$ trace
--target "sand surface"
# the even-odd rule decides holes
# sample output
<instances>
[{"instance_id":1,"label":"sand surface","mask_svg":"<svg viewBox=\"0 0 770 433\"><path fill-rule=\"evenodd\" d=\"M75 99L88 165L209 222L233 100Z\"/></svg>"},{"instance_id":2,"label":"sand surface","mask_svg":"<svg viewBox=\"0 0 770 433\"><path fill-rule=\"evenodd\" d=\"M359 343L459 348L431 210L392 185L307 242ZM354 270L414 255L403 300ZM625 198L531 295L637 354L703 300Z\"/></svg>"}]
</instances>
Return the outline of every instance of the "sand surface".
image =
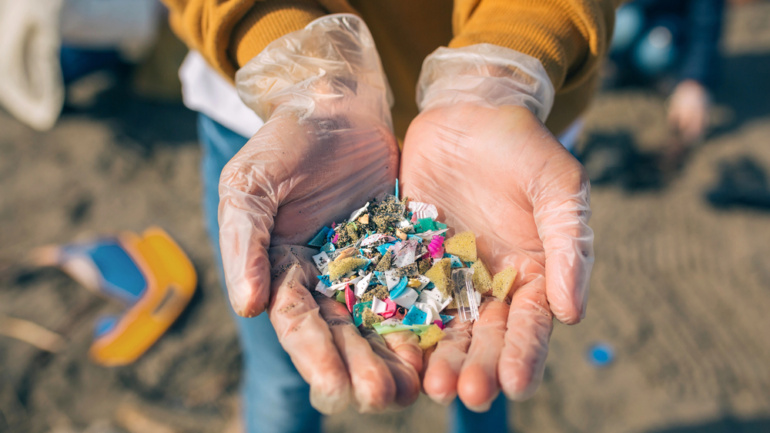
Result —
<instances>
[{"instance_id":1,"label":"sand surface","mask_svg":"<svg viewBox=\"0 0 770 433\"><path fill-rule=\"evenodd\" d=\"M220 432L235 429L240 359L237 339L216 274L201 215L200 152L196 142L195 115L176 104L147 104L118 87L65 113L56 128L46 134L34 132L0 112L0 314L27 319L64 335L69 344L57 355L49 355L19 341L0 335L0 432ZM666 147L664 98L648 91L630 90L601 94L586 116L586 128L580 145L593 180L593 226L596 233L596 259L587 320L575 327L556 325L543 386L532 400L512 405L511 427L518 432L770 432L770 211L748 207L714 208L705 195L720 182L720 166L745 158L765 173L770 169L770 4L765 2L730 10L726 28L723 84L715 97L715 131L687 156L681 169L659 171L654 163ZM57 270L35 270L20 260L34 247L123 230L139 231L153 224L166 228L187 251L199 272L200 290L188 310L164 338L133 366L103 369L86 359L94 321L99 314L118 311L115 306L95 297ZM325 420L327 432L437 432L446 428L445 409L423 398L401 413L372 416L346 413ZM617 359L610 366L597 370L586 361L586 349L596 341L612 345Z\"/></svg>"}]
</instances>

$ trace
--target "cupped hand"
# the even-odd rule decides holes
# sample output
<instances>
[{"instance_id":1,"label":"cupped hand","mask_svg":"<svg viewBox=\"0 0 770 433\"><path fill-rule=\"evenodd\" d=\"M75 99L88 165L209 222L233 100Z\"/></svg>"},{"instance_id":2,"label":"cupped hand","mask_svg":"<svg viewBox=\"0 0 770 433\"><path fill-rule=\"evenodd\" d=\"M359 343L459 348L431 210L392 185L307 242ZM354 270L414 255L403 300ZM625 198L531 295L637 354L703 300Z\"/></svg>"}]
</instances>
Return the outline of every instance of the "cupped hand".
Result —
<instances>
[{"instance_id":1,"label":"cupped hand","mask_svg":"<svg viewBox=\"0 0 770 433\"><path fill-rule=\"evenodd\" d=\"M479 319L471 325L454 320L446 330L447 335L425 359L423 390L436 401L447 404L457 396L472 410L486 411L501 389L510 399L519 400L529 398L541 383L554 316L566 324L578 323L585 315L589 278L593 260L593 232L587 224L590 213L588 180L582 167L527 108L515 106L490 107L472 103L460 103L426 109L411 124L405 140L400 175L404 194L411 199L436 204L445 222L457 232L469 230L476 234L479 255L494 274L511 265L519 271L509 303L486 297L482 303Z\"/></svg>"},{"instance_id":2,"label":"cupped hand","mask_svg":"<svg viewBox=\"0 0 770 433\"><path fill-rule=\"evenodd\" d=\"M220 242L228 289L232 304L238 314L249 317L267 310L280 342L311 389L311 403L323 413L337 412L352 403L361 412L379 411L389 407L409 405L416 399L420 389L418 373L422 366L422 352L414 335L393 334L385 340L376 334L360 334L345 306L314 291L318 275L310 256L318 252L304 247L320 227L345 218L372 197L393 188L398 165L398 151L396 141L388 126L374 116L351 114L345 110L317 108L313 116L302 119L292 111L277 112L226 166L220 179Z\"/></svg>"}]
</instances>

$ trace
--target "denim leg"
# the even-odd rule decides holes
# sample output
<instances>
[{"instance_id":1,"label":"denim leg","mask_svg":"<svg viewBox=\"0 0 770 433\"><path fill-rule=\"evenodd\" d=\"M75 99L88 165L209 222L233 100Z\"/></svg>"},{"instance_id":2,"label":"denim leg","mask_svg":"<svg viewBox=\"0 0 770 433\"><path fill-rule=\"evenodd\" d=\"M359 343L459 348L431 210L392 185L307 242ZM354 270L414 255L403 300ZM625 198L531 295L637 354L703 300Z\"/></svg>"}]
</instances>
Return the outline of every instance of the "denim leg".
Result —
<instances>
[{"instance_id":1,"label":"denim leg","mask_svg":"<svg viewBox=\"0 0 770 433\"><path fill-rule=\"evenodd\" d=\"M449 413L450 418L449 423L449 431L452 433L488 433L508 432L507 415L507 400L504 394L501 393L493 402L489 410L484 413L475 413L466 408L462 402L456 398L451 405Z\"/></svg>"},{"instance_id":2,"label":"denim leg","mask_svg":"<svg viewBox=\"0 0 770 433\"><path fill-rule=\"evenodd\" d=\"M311 407L309 400L309 386L301 377L292 363L288 354L284 351L266 314L253 318L241 318L229 307L238 328L243 356L243 380L242 384L244 421L247 433L280 433L298 432L307 433L320 431L320 414ZM224 166L248 140L204 115L198 114L198 131L203 153L201 165L204 191L203 204L207 228L219 267L221 281L224 286L219 245L219 232L217 213L219 200L218 189L219 177Z\"/></svg>"}]
</instances>

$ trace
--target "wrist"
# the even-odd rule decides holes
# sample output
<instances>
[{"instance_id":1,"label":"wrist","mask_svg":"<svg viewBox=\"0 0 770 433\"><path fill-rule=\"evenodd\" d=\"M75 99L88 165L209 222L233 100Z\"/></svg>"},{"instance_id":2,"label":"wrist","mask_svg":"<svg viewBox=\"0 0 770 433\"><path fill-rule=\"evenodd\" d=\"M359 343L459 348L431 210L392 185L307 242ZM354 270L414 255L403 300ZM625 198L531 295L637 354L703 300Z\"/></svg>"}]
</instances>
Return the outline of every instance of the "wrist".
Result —
<instances>
[{"instance_id":1,"label":"wrist","mask_svg":"<svg viewBox=\"0 0 770 433\"><path fill-rule=\"evenodd\" d=\"M311 116L330 116L341 110L370 112L390 124L390 91L371 35L363 20L352 14L333 14L316 19L301 30L290 33L274 41L236 73L236 85L241 99L263 119L267 119L276 109L293 111L303 118Z\"/></svg>"},{"instance_id":2,"label":"wrist","mask_svg":"<svg viewBox=\"0 0 770 433\"><path fill-rule=\"evenodd\" d=\"M519 52L503 47L487 44L478 44L460 48L440 48L427 57L423 65L417 89L417 101L420 111L439 106L444 106L467 102L493 107L512 106L522 106L527 108L544 122L552 108L555 90L545 70L539 60Z\"/></svg>"}]
</instances>

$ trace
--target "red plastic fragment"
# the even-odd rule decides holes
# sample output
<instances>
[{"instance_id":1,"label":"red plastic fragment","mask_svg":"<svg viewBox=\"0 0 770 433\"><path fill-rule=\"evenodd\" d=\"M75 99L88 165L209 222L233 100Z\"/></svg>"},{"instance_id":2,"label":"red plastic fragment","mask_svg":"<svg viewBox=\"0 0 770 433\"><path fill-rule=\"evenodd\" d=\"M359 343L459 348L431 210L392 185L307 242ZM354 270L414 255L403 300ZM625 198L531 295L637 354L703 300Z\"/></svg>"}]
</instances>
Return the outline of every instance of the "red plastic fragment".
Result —
<instances>
[{"instance_id":1,"label":"red plastic fragment","mask_svg":"<svg viewBox=\"0 0 770 433\"><path fill-rule=\"evenodd\" d=\"M345 289L345 297L346 303L348 310L352 313L353 311L353 307L357 302L354 292L351 289L351 285L347 285Z\"/></svg>"}]
</instances>

